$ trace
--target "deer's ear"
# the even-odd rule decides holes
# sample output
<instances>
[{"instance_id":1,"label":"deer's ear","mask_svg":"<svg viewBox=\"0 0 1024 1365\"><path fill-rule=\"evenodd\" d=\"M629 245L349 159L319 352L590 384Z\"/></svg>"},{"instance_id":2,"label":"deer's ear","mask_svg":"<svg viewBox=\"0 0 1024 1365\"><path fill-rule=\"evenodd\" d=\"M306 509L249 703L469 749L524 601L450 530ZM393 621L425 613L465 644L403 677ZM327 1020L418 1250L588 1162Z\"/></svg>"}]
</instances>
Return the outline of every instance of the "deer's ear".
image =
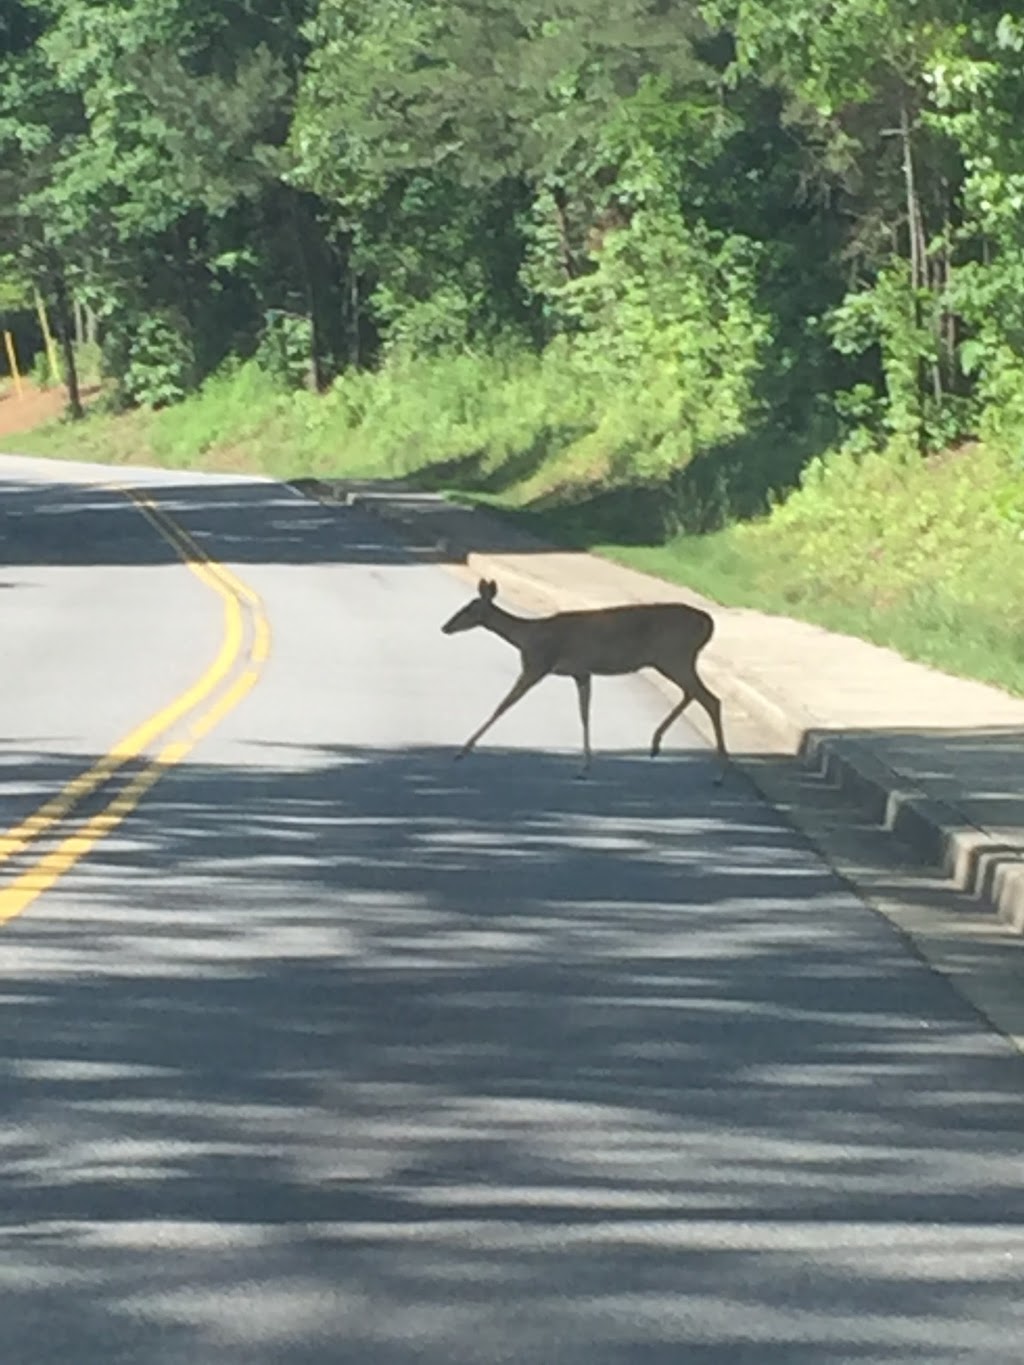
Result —
<instances>
[{"instance_id":1,"label":"deer's ear","mask_svg":"<svg viewBox=\"0 0 1024 1365\"><path fill-rule=\"evenodd\" d=\"M497 596L497 585L494 580L489 581L481 579L478 585L479 596L486 601L491 601Z\"/></svg>"}]
</instances>

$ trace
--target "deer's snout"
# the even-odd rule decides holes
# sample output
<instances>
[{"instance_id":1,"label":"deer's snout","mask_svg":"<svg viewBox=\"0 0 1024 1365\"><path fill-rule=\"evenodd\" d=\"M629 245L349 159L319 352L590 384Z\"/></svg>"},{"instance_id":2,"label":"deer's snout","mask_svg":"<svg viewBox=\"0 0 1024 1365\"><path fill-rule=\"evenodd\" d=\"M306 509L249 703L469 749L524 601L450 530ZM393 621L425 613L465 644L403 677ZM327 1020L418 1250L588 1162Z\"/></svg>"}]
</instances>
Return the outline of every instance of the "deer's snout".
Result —
<instances>
[{"instance_id":1,"label":"deer's snout","mask_svg":"<svg viewBox=\"0 0 1024 1365\"><path fill-rule=\"evenodd\" d=\"M480 607L480 603L475 600L460 608L442 627L442 632L447 635L466 631L482 624L482 613Z\"/></svg>"}]
</instances>

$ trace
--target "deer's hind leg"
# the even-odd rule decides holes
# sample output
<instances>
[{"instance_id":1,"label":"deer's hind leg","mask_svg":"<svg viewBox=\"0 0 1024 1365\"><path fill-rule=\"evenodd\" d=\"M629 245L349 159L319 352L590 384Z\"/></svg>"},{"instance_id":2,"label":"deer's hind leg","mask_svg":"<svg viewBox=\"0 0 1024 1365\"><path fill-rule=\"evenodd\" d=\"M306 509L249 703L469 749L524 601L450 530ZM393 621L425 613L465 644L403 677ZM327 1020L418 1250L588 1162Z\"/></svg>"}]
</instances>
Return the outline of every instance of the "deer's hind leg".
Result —
<instances>
[{"instance_id":1,"label":"deer's hind leg","mask_svg":"<svg viewBox=\"0 0 1024 1365\"><path fill-rule=\"evenodd\" d=\"M589 773L592 757L590 738L590 720L591 678L589 674L573 675L577 687L580 715L582 724L583 740L583 765L579 774L581 778L586 777Z\"/></svg>"},{"instance_id":2,"label":"deer's hind leg","mask_svg":"<svg viewBox=\"0 0 1024 1365\"><path fill-rule=\"evenodd\" d=\"M679 686L683 693L682 699L670 712L654 732L651 745L651 757L658 755L664 734L692 700L696 700L706 712L712 725L715 736L717 753L720 761L720 769L715 783L722 782L728 757L722 724L720 699L706 686L692 663L678 666L670 663L661 663L654 665L662 675Z\"/></svg>"}]
</instances>

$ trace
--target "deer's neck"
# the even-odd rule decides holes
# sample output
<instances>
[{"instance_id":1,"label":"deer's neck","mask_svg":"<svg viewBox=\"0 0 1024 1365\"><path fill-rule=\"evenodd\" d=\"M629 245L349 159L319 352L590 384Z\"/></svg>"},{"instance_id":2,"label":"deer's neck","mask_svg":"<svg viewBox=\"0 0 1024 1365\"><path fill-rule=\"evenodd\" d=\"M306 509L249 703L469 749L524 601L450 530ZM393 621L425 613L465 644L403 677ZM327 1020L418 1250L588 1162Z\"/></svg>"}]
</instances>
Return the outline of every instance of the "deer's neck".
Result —
<instances>
[{"instance_id":1,"label":"deer's neck","mask_svg":"<svg viewBox=\"0 0 1024 1365\"><path fill-rule=\"evenodd\" d=\"M532 624L530 620L518 617L496 606L492 606L483 624L485 628L494 633L518 649L522 649Z\"/></svg>"}]
</instances>

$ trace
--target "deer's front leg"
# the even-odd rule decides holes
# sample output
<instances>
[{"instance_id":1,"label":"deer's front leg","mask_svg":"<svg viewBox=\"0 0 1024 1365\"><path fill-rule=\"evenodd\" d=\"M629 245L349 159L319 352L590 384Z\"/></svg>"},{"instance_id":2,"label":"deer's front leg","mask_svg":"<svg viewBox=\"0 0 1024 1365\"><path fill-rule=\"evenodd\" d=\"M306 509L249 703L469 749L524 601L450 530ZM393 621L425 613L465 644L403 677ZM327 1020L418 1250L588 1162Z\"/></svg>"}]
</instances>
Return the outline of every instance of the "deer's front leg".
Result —
<instances>
[{"instance_id":1,"label":"deer's front leg","mask_svg":"<svg viewBox=\"0 0 1024 1365\"><path fill-rule=\"evenodd\" d=\"M466 742L454 757L458 760L465 757L498 719L530 690L545 674L546 670L529 669L523 671L510 691L487 720Z\"/></svg>"}]
</instances>

